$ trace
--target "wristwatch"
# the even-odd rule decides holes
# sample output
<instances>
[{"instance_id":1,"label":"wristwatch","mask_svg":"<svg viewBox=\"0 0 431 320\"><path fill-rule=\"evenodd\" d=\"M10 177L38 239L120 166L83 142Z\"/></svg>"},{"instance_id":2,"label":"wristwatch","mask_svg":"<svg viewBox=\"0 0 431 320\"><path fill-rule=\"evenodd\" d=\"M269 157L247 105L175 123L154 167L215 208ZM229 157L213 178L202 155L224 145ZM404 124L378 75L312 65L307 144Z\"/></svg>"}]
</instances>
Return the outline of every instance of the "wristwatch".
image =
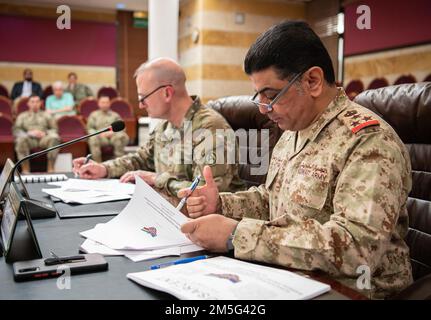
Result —
<instances>
[{"instance_id":1,"label":"wristwatch","mask_svg":"<svg viewBox=\"0 0 431 320\"><path fill-rule=\"evenodd\" d=\"M230 234L228 239L227 240L227 247L228 251L234 250L233 240L235 232L237 228L237 226L235 226L235 227L231 234Z\"/></svg>"}]
</instances>

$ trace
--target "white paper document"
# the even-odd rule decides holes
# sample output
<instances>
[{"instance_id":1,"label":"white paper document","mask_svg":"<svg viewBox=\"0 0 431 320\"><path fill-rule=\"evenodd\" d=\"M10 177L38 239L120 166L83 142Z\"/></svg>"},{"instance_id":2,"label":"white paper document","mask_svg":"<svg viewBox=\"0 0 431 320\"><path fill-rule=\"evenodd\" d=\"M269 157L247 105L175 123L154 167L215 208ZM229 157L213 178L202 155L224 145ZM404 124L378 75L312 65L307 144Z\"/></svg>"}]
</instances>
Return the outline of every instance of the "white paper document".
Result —
<instances>
[{"instance_id":1,"label":"white paper document","mask_svg":"<svg viewBox=\"0 0 431 320\"><path fill-rule=\"evenodd\" d=\"M178 247L186 245L191 245L192 243L180 230L180 226L187 221L187 217L185 216L154 190L141 179L137 177L135 193L130 201L120 214L108 222L81 233L82 236L116 250L149 250L162 249L170 247Z\"/></svg>"},{"instance_id":2,"label":"white paper document","mask_svg":"<svg viewBox=\"0 0 431 320\"><path fill-rule=\"evenodd\" d=\"M67 191L85 191L89 190L96 191L113 193L114 192L119 193L123 193L132 195L135 189L135 185L130 183L122 183L117 179L100 179L96 180L76 179L68 179L67 181L53 182L47 184L51 185L58 186Z\"/></svg>"},{"instance_id":3,"label":"white paper document","mask_svg":"<svg viewBox=\"0 0 431 320\"><path fill-rule=\"evenodd\" d=\"M88 204L130 199L136 185L127 183L120 183L118 179L105 179L95 180L73 179L69 179L66 181L48 183L51 185L61 187L59 188L44 188L42 191L67 203Z\"/></svg>"},{"instance_id":4,"label":"white paper document","mask_svg":"<svg viewBox=\"0 0 431 320\"><path fill-rule=\"evenodd\" d=\"M161 269L127 274L128 278L144 286L169 293L180 299L213 300L300 300L311 299L330 290L330 286L326 284L301 276L289 271L262 266L221 256L213 258L182 264L176 265Z\"/></svg>"}]
</instances>

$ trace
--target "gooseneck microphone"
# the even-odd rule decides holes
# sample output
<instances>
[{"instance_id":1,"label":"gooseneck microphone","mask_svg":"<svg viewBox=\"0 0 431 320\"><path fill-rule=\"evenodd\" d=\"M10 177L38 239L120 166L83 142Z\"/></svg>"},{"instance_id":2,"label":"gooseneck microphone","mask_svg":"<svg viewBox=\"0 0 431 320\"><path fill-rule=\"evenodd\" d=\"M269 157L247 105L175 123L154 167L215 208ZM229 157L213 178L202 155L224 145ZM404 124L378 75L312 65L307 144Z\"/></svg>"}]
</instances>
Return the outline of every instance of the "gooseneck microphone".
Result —
<instances>
[{"instance_id":1,"label":"gooseneck microphone","mask_svg":"<svg viewBox=\"0 0 431 320\"><path fill-rule=\"evenodd\" d=\"M17 169L24 161L33 159L49 152L57 149L62 148L93 136L106 132L110 131L115 132L122 131L125 127L125 123L121 120L117 120L112 123L109 127L99 130L91 134L86 135L55 146L49 148L29 155L23 158L16 163L12 169L11 173L12 181L15 181L15 173ZM35 200L31 199L27 199L30 201L38 208L33 208L33 210L29 210L32 218L37 218L52 217L52 210L54 210L52 205ZM55 217L55 210L54 214Z\"/></svg>"}]
</instances>

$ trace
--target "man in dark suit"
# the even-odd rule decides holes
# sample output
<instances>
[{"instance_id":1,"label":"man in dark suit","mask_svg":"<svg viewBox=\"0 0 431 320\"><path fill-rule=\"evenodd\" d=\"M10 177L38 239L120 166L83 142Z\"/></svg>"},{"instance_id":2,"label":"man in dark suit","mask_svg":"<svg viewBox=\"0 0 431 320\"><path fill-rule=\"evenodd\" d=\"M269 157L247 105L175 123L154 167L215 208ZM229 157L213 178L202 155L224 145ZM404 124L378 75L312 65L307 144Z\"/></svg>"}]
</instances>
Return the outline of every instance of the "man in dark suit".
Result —
<instances>
[{"instance_id":1,"label":"man in dark suit","mask_svg":"<svg viewBox=\"0 0 431 320\"><path fill-rule=\"evenodd\" d=\"M19 82L15 83L12 89L11 95L11 99L14 100L18 98L24 97L28 97L34 94L40 96L38 97L42 98L43 93L41 85L37 82L33 82L33 73L31 69L25 69L23 73L24 79L24 81Z\"/></svg>"}]
</instances>

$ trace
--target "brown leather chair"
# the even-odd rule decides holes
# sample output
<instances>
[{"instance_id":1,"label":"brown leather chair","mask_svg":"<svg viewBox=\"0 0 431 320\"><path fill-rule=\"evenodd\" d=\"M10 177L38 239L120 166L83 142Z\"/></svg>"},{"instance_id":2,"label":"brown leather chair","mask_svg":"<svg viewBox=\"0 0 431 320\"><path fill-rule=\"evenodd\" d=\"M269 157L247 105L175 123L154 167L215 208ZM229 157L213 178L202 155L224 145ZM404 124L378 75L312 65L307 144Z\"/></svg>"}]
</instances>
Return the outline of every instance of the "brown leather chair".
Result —
<instances>
[{"instance_id":1,"label":"brown leather chair","mask_svg":"<svg viewBox=\"0 0 431 320\"><path fill-rule=\"evenodd\" d=\"M266 167L263 174L255 175L250 169L257 169L262 164L258 163L262 156L267 157L261 153L266 151L262 147L262 142L266 144L268 141L261 141L261 134L263 129L267 129L269 134L268 165L274 147L282 133L282 130L266 116L260 113L258 107L253 104L250 100L251 96L231 96L207 102L207 106L219 112L228 122L234 131L241 129L245 130L248 138L246 144L238 138L239 144L240 154L244 155L242 158L244 163L240 165L240 177L246 182L248 186L258 185L265 182L268 167ZM255 138L258 143L253 143Z\"/></svg>"},{"instance_id":2,"label":"brown leather chair","mask_svg":"<svg viewBox=\"0 0 431 320\"><path fill-rule=\"evenodd\" d=\"M424 83L404 84L377 89L365 91L356 97L356 102L374 111L393 127L409 150L412 164L412 177L413 183L411 192L407 203L409 215L409 230L405 240L409 246L414 280L413 284L394 298L401 299L431 299L431 82Z\"/></svg>"}]
</instances>

